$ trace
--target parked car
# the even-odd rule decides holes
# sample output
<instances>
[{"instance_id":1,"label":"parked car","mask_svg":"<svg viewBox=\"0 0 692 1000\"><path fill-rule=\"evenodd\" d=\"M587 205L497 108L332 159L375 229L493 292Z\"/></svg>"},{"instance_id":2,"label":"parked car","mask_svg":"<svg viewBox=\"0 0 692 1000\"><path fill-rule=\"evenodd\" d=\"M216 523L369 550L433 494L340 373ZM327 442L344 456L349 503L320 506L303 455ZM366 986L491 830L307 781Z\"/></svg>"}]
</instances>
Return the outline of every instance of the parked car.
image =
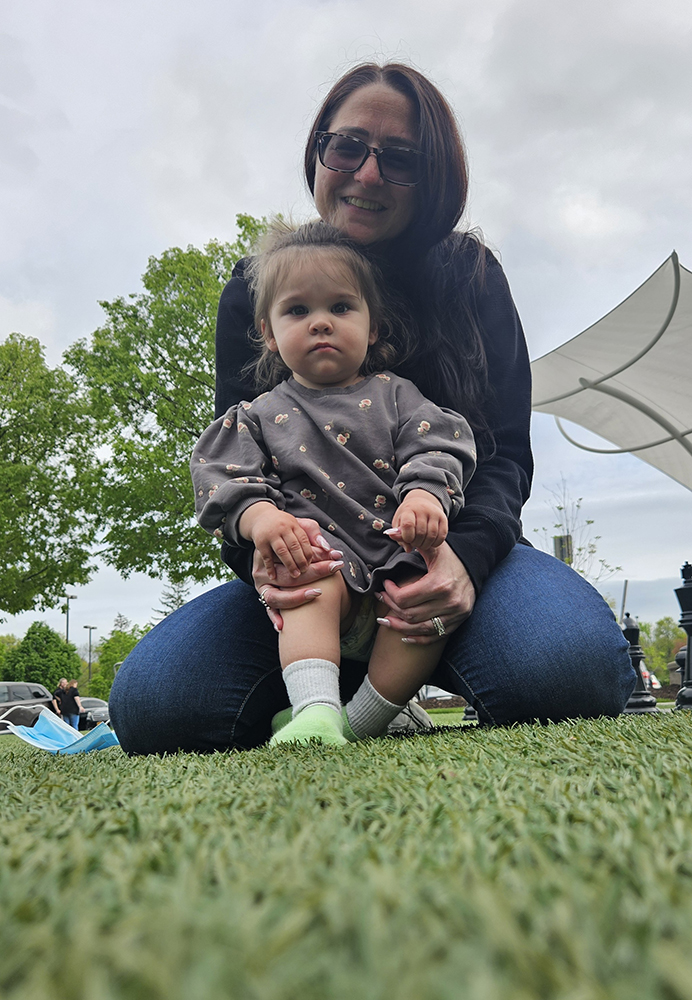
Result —
<instances>
[{"instance_id":1,"label":"parked car","mask_svg":"<svg viewBox=\"0 0 692 1000\"><path fill-rule=\"evenodd\" d=\"M7 682L0 682L0 734L8 731L7 723L18 725L33 726L43 708L47 707L53 711L51 695L43 685L33 683Z\"/></svg>"},{"instance_id":2,"label":"parked car","mask_svg":"<svg viewBox=\"0 0 692 1000\"><path fill-rule=\"evenodd\" d=\"M661 683L654 673L649 671L643 664L640 668L645 687L650 691L656 691L661 689Z\"/></svg>"},{"instance_id":3,"label":"parked car","mask_svg":"<svg viewBox=\"0 0 692 1000\"><path fill-rule=\"evenodd\" d=\"M452 693L442 689L434 685L428 684L422 687L416 696L419 701L432 699L443 700L450 700L455 697Z\"/></svg>"},{"instance_id":4,"label":"parked car","mask_svg":"<svg viewBox=\"0 0 692 1000\"><path fill-rule=\"evenodd\" d=\"M101 699L92 697L80 697L81 702L85 712L80 713L79 724L79 730L88 730L94 728L102 722L109 723L110 721L109 711L107 702Z\"/></svg>"}]
</instances>

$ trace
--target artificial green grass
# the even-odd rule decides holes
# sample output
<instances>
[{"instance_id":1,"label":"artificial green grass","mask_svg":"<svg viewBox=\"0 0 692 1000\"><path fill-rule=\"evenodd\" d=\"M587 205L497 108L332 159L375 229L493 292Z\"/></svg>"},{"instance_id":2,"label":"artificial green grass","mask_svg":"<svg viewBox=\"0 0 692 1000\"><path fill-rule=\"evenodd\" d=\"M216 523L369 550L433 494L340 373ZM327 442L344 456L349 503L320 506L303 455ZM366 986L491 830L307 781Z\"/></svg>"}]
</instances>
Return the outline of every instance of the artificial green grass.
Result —
<instances>
[{"instance_id":1,"label":"artificial green grass","mask_svg":"<svg viewBox=\"0 0 692 1000\"><path fill-rule=\"evenodd\" d=\"M452 708L448 710L441 709L431 710L429 713L435 726L437 727L444 726L457 726L469 724L463 722L464 708Z\"/></svg>"},{"instance_id":2,"label":"artificial green grass","mask_svg":"<svg viewBox=\"0 0 692 1000\"><path fill-rule=\"evenodd\" d=\"M128 759L118 750L57 759L7 737L0 739L0 996L5 1000L386 1000L690 1000L692 996L692 717L678 713L493 730L472 727L335 748L311 746L203 756Z\"/></svg>"}]
</instances>

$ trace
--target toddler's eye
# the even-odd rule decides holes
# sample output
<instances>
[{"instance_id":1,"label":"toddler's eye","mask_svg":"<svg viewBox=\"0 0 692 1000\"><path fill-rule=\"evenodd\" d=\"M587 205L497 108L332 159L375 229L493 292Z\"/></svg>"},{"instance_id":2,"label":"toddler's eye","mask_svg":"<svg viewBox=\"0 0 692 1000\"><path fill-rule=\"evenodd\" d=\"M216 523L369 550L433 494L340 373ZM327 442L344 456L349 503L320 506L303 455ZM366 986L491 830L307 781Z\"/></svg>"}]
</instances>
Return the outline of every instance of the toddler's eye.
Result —
<instances>
[{"instance_id":1,"label":"toddler's eye","mask_svg":"<svg viewBox=\"0 0 692 1000\"><path fill-rule=\"evenodd\" d=\"M347 303L342 302L338 302L332 307L332 311L338 314L342 314L349 311L349 307Z\"/></svg>"},{"instance_id":2,"label":"toddler's eye","mask_svg":"<svg viewBox=\"0 0 692 1000\"><path fill-rule=\"evenodd\" d=\"M307 307L300 305L295 305L289 309L289 315L294 315L299 316L304 315L308 312Z\"/></svg>"}]
</instances>

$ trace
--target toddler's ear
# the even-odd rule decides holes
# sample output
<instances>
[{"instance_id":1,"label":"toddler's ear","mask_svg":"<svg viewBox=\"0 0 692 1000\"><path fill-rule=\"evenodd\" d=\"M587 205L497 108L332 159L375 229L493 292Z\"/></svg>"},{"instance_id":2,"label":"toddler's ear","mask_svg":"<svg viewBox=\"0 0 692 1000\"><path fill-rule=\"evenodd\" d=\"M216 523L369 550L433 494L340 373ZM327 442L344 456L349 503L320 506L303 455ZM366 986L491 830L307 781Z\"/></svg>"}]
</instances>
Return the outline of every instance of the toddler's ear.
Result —
<instances>
[{"instance_id":1,"label":"toddler's ear","mask_svg":"<svg viewBox=\"0 0 692 1000\"><path fill-rule=\"evenodd\" d=\"M368 340L368 345L371 346L377 341L379 337L379 333L377 325L375 325L371 328Z\"/></svg>"},{"instance_id":2,"label":"toddler's ear","mask_svg":"<svg viewBox=\"0 0 692 1000\"><path fill-rule=\"evenodd\" d=\"M260 320L260 331L268 349L274 353L278 352L278 347L275 339L267 327L265 320Z\"/></svg>"}]
</instances>

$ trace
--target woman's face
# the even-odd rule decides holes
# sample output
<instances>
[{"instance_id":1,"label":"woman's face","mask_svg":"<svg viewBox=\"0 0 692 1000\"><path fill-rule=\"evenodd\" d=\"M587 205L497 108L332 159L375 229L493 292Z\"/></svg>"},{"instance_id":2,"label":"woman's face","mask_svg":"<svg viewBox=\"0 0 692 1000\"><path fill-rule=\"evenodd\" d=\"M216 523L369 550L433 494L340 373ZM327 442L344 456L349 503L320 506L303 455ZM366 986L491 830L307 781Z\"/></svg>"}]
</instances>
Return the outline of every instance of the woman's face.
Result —
<instances>
[{"instance_id":1,"label":"woman's face","mask_svg":"<svg viewBox=\"0 0 692 1000\"><path fill-rule=\"evenodd\" d=\"M317 160L314 197L317 209L323 220L334 226L358 243L371 244L387 241L400 236L414 219L416 204L416 188L394 185L382 179L375 155L370 155L360 169L351 175L327 169ZM419 148L418 130L413 108L408 98L383 83L372 83L358 89L345 100L328 124L328 131L352 135L370 146L382 147L394 145Z\"/></svg>"}]
</instances>

